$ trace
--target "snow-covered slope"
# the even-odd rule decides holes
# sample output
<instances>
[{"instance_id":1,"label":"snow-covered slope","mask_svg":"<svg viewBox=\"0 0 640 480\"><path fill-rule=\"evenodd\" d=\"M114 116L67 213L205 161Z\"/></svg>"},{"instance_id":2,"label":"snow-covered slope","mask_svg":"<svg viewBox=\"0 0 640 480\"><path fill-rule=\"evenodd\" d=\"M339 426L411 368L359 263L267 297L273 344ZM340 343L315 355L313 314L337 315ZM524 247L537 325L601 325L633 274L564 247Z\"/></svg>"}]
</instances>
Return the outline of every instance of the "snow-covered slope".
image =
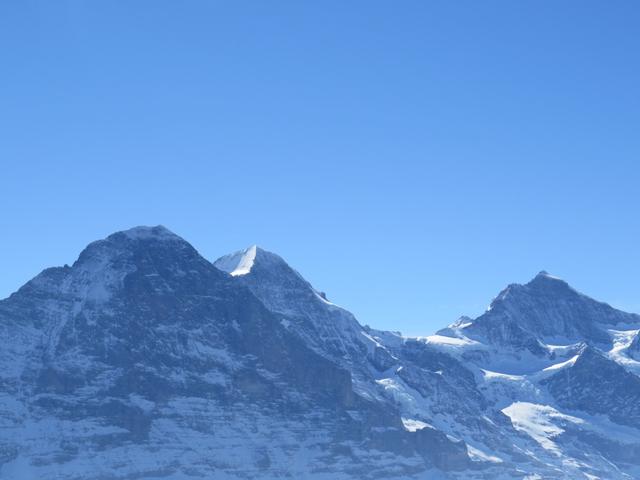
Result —
<instances>
[{"instance_id":1,"label":"snow-covered slope","mask_svg":"<svg viewBox=\"0 0 640 480\"><path fill-rule=\"evenodd\" d=\"M245 275L249 273L254 264L258 248L254 245L242 251L222 257L215 262L215 266L219 269L233 276Z\"/></svg>"},{"instance_id":2,"label":"snow-covered slope","mask_svg":"<svg viewBox=\"0 0 640 480\"><path fill-rule=\"evenodd\" d=\"M322 479L411 478L493 479L497 478L640 479L640 380L638 374L640 316L623 313L580 294L562 281L543 272L527 285L511 285L495 299L489 311L477 319L463 318L435 335L415 338L362 326L350 312L330 302L279 256L254 246L209 263L190 244L163 227L138 227L90 244L71 267L46 269L0 305L0 479L58 478L63 479L315 478Z\"/></svg>"},{"instance_id":3,"label":"snow-covered slope","mask_svg":"<svg viewBox=\"0 0 640 480\"><path fill-rule=\"evenodd\" d=\"M544 460L549 465L557 464L563 473L570 463L587 476L594 475L598 478L640 478L640 424L638 418L640 399L639 363L634 357L634 344L640 324L640 316L622 312L577 292L563 280L542 272L526 285L511 285L501 292L485 313L476 319L465 318L442 330L433 338L443 350L464 362L480 380L480 389L487 400L498 406L519 432L536 441L542 450L557 458L556 462Z\"/></svg>"}]
</instances>

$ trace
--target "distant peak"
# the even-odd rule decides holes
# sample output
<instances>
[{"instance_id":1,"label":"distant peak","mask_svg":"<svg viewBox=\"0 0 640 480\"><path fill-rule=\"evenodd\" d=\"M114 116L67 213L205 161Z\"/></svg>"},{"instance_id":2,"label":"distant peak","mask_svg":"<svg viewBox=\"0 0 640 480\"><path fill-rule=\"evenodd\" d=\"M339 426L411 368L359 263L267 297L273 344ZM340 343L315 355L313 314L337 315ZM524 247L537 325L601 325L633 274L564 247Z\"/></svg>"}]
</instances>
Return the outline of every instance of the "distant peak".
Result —
<instances>
[{"instance_id":1,"label":"distant peak","mask_svg":"<svg viewBox=\"0 0 640 480\"><path fill-rule=\"evenodd\" d=\"M546 271L542 269L534 278L524 285L516 283L509 285L499 293L497 297L493 300L487 310L488 312L505 303L517 303L521 301L523 295L531 295L529 294L548 296L546 295L563 296L570 294L577 294L577 292L565 281L560 278L550 274Z\"/></svg>"},{"instance_id":2,"label":"distant peak","mask_svg":"<svg viewBox=\"0 0 640 480\"><path fill-rule=\"evenodd\" d=\"M566 281L565 281L559 277L552 275L546 271L542 270L526 285L530 286L537 287L536 286L548 288L559 288L563 287L570 288Z\"/></svg>"},{"instance_id":3,"label":"distant peak","mask_svg":"<svg viewBox=\"0 0 640 480\"><path fill-rule=\"evenodd\" d=\"M245 249L222 257L214 262L214 266L220 270L228 273L233 276L241 276L250 273L255 261L258 249L257 245L253 245Z\"/></svg>"},{"instance_id":4,"label":"distant peak","mask_svg":"<svg viewBox=\"0 0 640 480\"><path fill-rule=\"evenodd\" d=\"M140 248L147 249L169 249L177 252L182 251L191 250L196 251L186 241L163 226L159 225L157 226L139 226L126 230L115 232L104 239L95 241L89 244L81 253L74 265L78 264L82 264L112 257Z\"/></svg>"},{"instance_id":5,"label":"distant peak","mask_svg":"<svg viewBox=\"0 0 640 480\"><path fill-rule=\"evenodd\" d=\"M542 278L554 280L561 280L559 277L552 275L545 270L541 270L536 276L535 278Z\"/></svg>"},{"instance_id":6,"label":"distant peak","mask_svg":"<svg viewBox=\"0 0 640 480\"><path fill-rule=\"evenodd\" d=\"M265 250L258 246L253 245L245 249L226 255L212 263L216 268L229 274L235 277L245 276L252 273L251 277L258 275L264 280L266 276L272 275L276 277L289 273L302 278L295 270L291 268L283 258L276 254L269 251Z\"/></svg>"},{"instance_id":7,"label":"distant peak","mask_svg":"<svg viewBox=\"0 0 640 480\"><path fill-rule=\"evenodd\" d=\"M114 234L110 236L121 235L133 240L158 239L174 240L181 238L165 227L161 225L155 226L139 226L126 230L114 233Z\"/></svg>"}]
</instances>

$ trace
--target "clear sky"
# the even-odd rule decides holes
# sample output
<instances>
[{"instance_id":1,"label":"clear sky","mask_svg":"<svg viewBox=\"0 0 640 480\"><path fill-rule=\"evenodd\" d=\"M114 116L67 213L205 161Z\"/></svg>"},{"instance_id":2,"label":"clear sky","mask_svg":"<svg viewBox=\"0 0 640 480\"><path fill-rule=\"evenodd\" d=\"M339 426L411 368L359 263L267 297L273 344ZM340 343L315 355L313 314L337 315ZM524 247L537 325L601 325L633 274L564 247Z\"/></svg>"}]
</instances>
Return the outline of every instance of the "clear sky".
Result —
<instances>
[{"instance_id":1,"label":"clear sky","mask_svg":"<svg viewBox=\"0 0 640 480\"><path fill-rule=\"evenodd\" d=\"M331 300L352 310L364 324L425 335L465 314L477 316L507 283L527 281L543 268L567 280L579 290L627 310L640 311L640 3L636 1L265 1L55 1L10 0L0 2L0 266L0 297L5 297L45 267L73 262L86 243L130 226L163 224L188 240L209 260L255 243L284 257Z\"/></svg>"}]
</instances>

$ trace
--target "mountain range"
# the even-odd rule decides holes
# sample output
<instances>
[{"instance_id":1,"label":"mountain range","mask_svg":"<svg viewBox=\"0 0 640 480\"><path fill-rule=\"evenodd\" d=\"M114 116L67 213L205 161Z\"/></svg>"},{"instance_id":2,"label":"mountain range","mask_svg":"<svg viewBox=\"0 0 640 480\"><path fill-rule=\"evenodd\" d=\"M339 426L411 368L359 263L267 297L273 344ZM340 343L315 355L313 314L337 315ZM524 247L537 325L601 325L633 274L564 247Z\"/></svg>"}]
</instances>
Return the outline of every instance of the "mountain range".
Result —
<instances>
[{"instance_id":1,"label":"mountain range","mask_svg":"<svg viewBox=\"0 0 640 480\"><path fill-rule=\"evenodd\" d=\"M279 256L254 246L210 262L183 239L161 226L133 228L89 244L72 266L48 268L0 303L0 478L13 480L218 479L640 479L640 315L622 312L579 293L562 280L542 271L526 285L512 284L499 293L485 313L475 319L464 317L429 337L412 337L362 326L350 312L332 303Z\"/></svg>"}]
</instances>

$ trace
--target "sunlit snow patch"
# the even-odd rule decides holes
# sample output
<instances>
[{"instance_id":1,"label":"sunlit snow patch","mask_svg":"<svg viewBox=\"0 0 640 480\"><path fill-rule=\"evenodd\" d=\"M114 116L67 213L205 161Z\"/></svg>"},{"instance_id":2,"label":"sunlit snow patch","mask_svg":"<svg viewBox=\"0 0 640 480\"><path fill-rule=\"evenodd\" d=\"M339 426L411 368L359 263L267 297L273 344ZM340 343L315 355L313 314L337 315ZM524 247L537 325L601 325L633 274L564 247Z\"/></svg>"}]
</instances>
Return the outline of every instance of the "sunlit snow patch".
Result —
<instances>
[{"instance_id":1,"label":"sunlit snow patch","mask_svg":"<svg viewBox=\"0 0 640 480\"><path fill-rule=\"evenodd\" d=\"M478 342L465 337L453 337L435 334L435 335L426 336L422 337L416 337L416 340L435 346L454 348L461 348L466 347L472 345L478 345Z\"/></svg>"},{"instance_id":2,"label":"sunlit snow patch","mask_svg":"<svg viewBox=\"0 0 640 480\"><path fill-rule=\"evenodd\" d=\"M635 337L640 334L640 330L635 329L633 330L608 330L613 342L613 348L608 353L609 358L626 368L630 372L640 376L640 362L631 357L628 352L631 345Z\"/></svg>"},{"instance_id":3,"label":"sunlit snow patch","mask_svg":"<svg viewBox=\"0 0 640 480\"><path fill-rule=\"evenodd\" d=\"M501 458L494 456L488 454L479 449L467 444L467 452L469 456L472 461L484 462L497 463L502 463L503 461Z\"/></svg>"},{"instance_id":4,"label":"sunlit snow patch","mask_svg":"<svg viewBox=\"0 0 640 480\"><path fill-rule=\"evenodd\" d=\"M433 429L433 426L425 422L415 419L406 418L402 418L402 422L404 427L407 431L414 432L425 428L429 428Z\"/></svg>"},{"instance_id":5,"label":"sunlit snow patch","mask_svg":"<svg viewBox=\"0 0 640 480\"><path fill-rule=\"evenodd\" d=\"M515 382L520 382L525 381L526 377L522 375L514 375L497 372L484 369L480 369L483 375L483 377L486 381L499 380L503 380Z\"/></svg>"},{"instance_id":6,"label":"sunlit snow patch","mask_svg":"<svg viewBox=\"0 0 640 480\"><path fill-rule=\"evenodd\" d=\"M566 361L555 364L552 365L543 369L543 372L554 372L574 365L579 356L580 355L576 355Z\"/></svg>"},{"instance_id":7,"label":"sunlit snow patch","mask_svg":"<svg viewBox=\"0 0 640 480\"><path fill-rule=\"evenodd\" d=\"M249 274L256 258L257 246L254 245L246 249L232 254L229 254L217 260L214 265L218 269L226 272L233 276L239 276Z\"/></svg>"},{"instance_id":8,"label":"sunlit snow patch","mask_svg":"<svg viewBox=\"0 0 640 480\"><path fill-rule=\"evenodd\" d=\"M536 404L525 402L516 402L501 411L509 417L515 429L524 432L536 441L541 447L558 455L562 455L554 440L557 437L565 431L557 424L563 421L578 424L583 424L584 420L579 418L566 415L549 406Z\"/></svg>"}]
</instances>

